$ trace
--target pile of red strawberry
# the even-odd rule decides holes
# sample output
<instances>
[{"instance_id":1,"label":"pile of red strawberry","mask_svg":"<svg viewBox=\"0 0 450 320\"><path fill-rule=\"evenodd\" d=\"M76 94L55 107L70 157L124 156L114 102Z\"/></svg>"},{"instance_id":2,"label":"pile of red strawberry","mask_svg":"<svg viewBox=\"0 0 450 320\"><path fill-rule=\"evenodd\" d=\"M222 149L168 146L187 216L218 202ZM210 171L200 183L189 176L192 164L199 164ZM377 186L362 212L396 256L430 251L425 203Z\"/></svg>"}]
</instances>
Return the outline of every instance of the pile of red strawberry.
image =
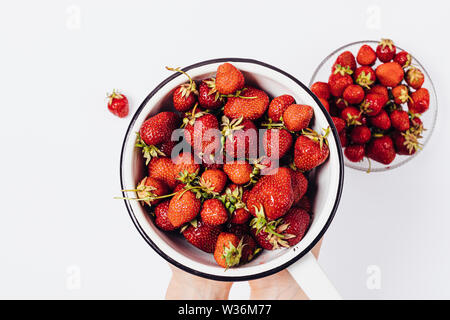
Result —
<instances>
[{"instance_id":1,"label":"pile of red strawberry","mask_svg":"<svg viewBox=\"0 0 450 320\"><path fill-rule=\"evenodd\" d=\"M175 110L158 113L145 121L139 131L136 146L142 149L148 173L134 190L124 190L137 193L136 200L141 201L154 217L155 224L164 231L179 231L192 245L213 255L218 264L226 269L246 263L262 250L293 246L301 240L309 227L311 219L311 205L307 196L308 181L304 174L325 162L329 154L326 137L315 132L308 127L314 114L311 106L297 104L292 96L284 95L271 99L263 90L245 85L244 74L230 63L224 63L218 67L216 77L195 82L180 69L172 69L188 76L189 82L178 87L173 92L173 106ZM177 129L181 131L189 151L175 152L177 142L171 141L172 132ZM219 137L206 134L211 130L219 133ZM207 153L210 149L218 153Z\"/></svg>"},{"instance_id":2,"label":"pile of red strawberry","mask_svg":"<svg viewBox=\"0 0 450 320\"><path fill-rule=\"evenodd\" d=\"M339 134L345 156L351 161L358 162L367 157L386 165L391 163L397 155L413 155L421 146L419 140L424 129L420 116L429 109L430 97L428 90L422 87L424 80L424 74L417 67L411 66L411 55L404 51L396 53L396 48L391 40L383 39L374 51L369 45L363 45L359 50L356 57L349 51L341 53L332 67L331 74L327 83L323 82L316 82L311 87L312 92L319 98L332 117ZM381 63L375 68L374 66L378 59ZM406 103L408 111L402 108Z\"/></svg>"}]
</instances>

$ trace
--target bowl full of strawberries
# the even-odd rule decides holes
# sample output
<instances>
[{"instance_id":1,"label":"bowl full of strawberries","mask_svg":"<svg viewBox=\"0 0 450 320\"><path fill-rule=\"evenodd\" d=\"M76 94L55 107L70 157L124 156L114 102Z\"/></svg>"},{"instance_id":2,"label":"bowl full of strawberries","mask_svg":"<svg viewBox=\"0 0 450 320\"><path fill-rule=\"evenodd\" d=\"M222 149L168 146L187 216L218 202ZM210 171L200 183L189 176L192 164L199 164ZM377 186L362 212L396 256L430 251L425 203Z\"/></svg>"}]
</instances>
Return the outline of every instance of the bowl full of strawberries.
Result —
<instances>
[{"instance_id":1,"label":"bowl full of strawberries","mask_svg":"<svg viewBox=\"0 0 450 320\"><path fill-rule=\"evenodd\" d=\"M314 73L310 82L310 88L328 110L338 129L347 167L369 172L383 171L398 167L414 158L423 148L431 136L437 116L437 99L432 81L424 67L410 52L397 47L392 40L384 39L380 41L358 41L341 47L334 51L322 61Z\"/></svg>"},{"instance_id":2,"label":"bowl full of strawberries","mask_svg":"<svg viewBox=\"0 0 450 320\"><path fill-rule=\"evenodd\" d=\"M338 132L330 116L319 101L305 85L287 73L267 64L251 59L227 58L201 62L185 68L167 68L173 73L149 94L134 115L126 133L122 148L120 175L124 201L131 218L140 233L153 249L169 262L191 273L212 279L227 281L249 280L269 275L288 267L295 274L293 263L300 259L310 262L294 264L314 266L310 259L305 258L327 229L338 207L343 183L343 161ZM316 283L325 283L323 278Z\"/></svg>"}]
</instances>

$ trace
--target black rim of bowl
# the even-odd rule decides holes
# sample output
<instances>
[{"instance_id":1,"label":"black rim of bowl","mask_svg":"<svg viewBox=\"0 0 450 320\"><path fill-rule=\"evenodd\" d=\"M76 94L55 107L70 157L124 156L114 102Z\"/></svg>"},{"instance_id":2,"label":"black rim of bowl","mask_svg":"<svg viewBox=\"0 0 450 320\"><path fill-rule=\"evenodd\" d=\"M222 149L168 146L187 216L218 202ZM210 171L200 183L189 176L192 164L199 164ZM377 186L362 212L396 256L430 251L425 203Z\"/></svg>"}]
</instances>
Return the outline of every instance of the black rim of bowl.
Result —
<instances>
[{"instance_id":1,"label":"black rim of bowl","mask_svg":"<svg viewBox=\"0 0 450 320\"><path fill-rule=\"evenodd\" d=\"M310 251L322 237L331 223L336 213L342 193L344 176L344 162L338 133L330 116L317 97L300 81L286 72L266 63L257 60L244 58L218 58L204 61L188 66L181 70L186 71L210 64L226 62L237 62L257 64L266 67L284 75L294 81L314 99L321 109L327 120L329 125L332 129L334 138L337 145L337 152L339 160L339 183L334 205L332 210L323 228L309 245L290 260L281 265L266 271L250 275L240 276L220 276L213 274L206 273L186 267L173 259L161 250L150 238L139 223L128 200L124 200L124 202L130 217L138 231L147 243L163 258L175 266L192 274L210 279L222 281L244 281L256 279L268 276L278 272L286 268L297 261ZM164 86L173 79L181 75L180 73L174 73L159 84L153 91L149 93L133 116L127 129L121 149L120 168L120 177L121 189L124 189L123 180L123 168L124 152L127 140L132 133L131 130L137 118L150 99Z\"/></svg>"}]
</instances>

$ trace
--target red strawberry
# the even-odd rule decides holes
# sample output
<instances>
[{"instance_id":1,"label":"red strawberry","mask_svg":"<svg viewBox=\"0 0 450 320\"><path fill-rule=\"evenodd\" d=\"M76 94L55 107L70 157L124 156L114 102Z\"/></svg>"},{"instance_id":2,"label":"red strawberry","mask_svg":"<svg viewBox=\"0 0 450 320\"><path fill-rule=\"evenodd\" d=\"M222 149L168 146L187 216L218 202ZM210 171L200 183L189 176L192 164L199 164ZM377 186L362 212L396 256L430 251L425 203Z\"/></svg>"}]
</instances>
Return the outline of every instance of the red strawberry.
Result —
<instances>
[{"instance_id":1,"label":"red strawberry","mask_svg":"<svg viewBox=\"0 0 450 320\"><path fill-rule=\"evenodd\" d=\"M176 229L171 223L167 216L169 207L170 200L167 200L157 205L154 212L155 214L155 224L161 229L165 231L171 231Z\"/></svg>"},{"instance_id":2,"label":"red strawberry","mask_svg":"<svg viewBox=\"0 0 450 320\"><path fill-rule=\"evenodd\" d=\"M170 201L168 213L168 217L170 221L174 227L179 227L184 224L192 220L196 217L200 210L201 206L201 201L196 196L196 194L191 191L184 189L182 189L175 194Z\"/></svg>"},{"instance_id":3,"label":"red strawberry","mask_svg":"<svg viewBox=\"0 0 450 320\"><path fill-rule=\"evenodd\" d=\"M226 95L235 93L237 90L241 90L244 87L245 81L243 74L235 67L229 63L224 63L219 66L217 70L215 85L216 90L221 94Z\"/></svg>"},{"instance_id":4,"label":"red strawberry","mask_svg":"<svg viewBox=\"0 0 450 320\"><path fill-rule=\"evenodd\" d=\"M348 126L353 125L361 125L362 123L361 111L354 107L350 106L343 109L340 116L346 122Z\"/></svg>"},{"instance_id":5,"label":"red strawberry","mask_svg":"<svg viewBox=\"0 0 450 320\"><path fill-rule=\"evenodd\" d=\"M153 158L150 162L148 166L148 171L149 177L155 178L165 182L170 189L174 189L179 182L176 178L174 170L175 166L171 159L166 157L159 158Z\"/></svg>"},{"instance_id":6,"label":"red strawberry","mask_svg":"<svg viewBox=\"0 0 450 320\"><path fill-rule=\"evenodd\" d=\"M258 150L258 132L254 123L250 120L243 120L243 118L233 119L231 120L224 115L222 118L222 134L225 138L225 142L224 146L227 155L233 158L256 158Z\"/></svg>"},{"instance_id":7,"label":"red strawberry","mask_svg":"<svg viewBox=\"0 0 450 320\"><path fill-rule=\"evenodd\" d=\"M328 144L326 138L329 132L328 128L324 136L320 135L312 130L310 129L305 133L297 138L295 145L294 156L294 161L297 168L302 171L308 171L320 165L325 162L329 155L329 151Z\"/></svg>"},{"instance_id":8,"label":"red strawberry","mask_svg":"<svg viewBox=\"0 0 450 320\"><path fill-rule=\"evenodd\" d=\"M343 97L348 103L353 104L358 104L362 102L364 98L365 94L365 93L362 87L358 85L350 85L344 90L343 95Z\"/></svg>"},{"instance_id":9,"label":"red strawberry","mask_svg":"<svg viewBox=\"0 0 450 320\"><path fill-rule=\"evenodd\" d=\"M232 233L222 232L218 237L215 248L214 253L214 257L216 261L221 267L226 268L234 267L238 266L241 262L242 253L243 245L243 241L239 237Z\"/></svg>"},{"instance_id":10,"label":"red strawberry","mask_svg":"<svg viewBox=\"0 0 450 320\"><path fill-rule=\"evenodd\" d=\"M229 179L234 183L238 185L242 185L250 182L251 176L252 176L253 168L247 161L243 160L236 160L236 161L225 163L223 167L224 172L227 174Z\"/></svg>"},{"instance_id":11,"label":"red strawberry","mask_svg":"<svg viewBox=\"0 0 450 320\"><path fill-rule=\"evenodd\" d=\"M188 123L185 128L185 137L187 142L197 151L205 153L215 153L220 147L220 138L218 135L219 124L217 118L213 115L208 113L201 116L195 120L193 124Z\"/></svg>"},{"instance_id":12,"label":"red strawberry","mask_svg":"<svg viewBox=\"0 0 450 320\"><path fill-rule=\"evenodd\" d=\"M199 221L190 225L182 232L184 237L193 245L203 251L209 253L213 253L216 245L217 239L222 230L219 227L207 225L203 221Z\"/></svg>"},{"instance_id":13,"label":"red strawberry","mask_svg":"<svg viewBox=\"0 0 450 320\"><path fill-rule=\"evenodd\" d=\"M329 84L325 82L315 82L315 83L311 85L311 91L319 98L321 98L327 100L329 99L331 94Z\"/></svg>"},{"instance_id":14,"label":"red strawberry","mask_svg":"<svg viewBox=\"0 0 450 320\"><path fill-rule=\"evenodd\" d=\"M335 103L335 104L337 108L342 110L348 107L349 105L349 104L345 99L341 98L336 98L334 99Z\"/></svg>"},{"instance_id":15,"label":"red strawberry","mask_svg":"<svg viewBox=\"0 0 450 320\"><path fill-rule=\"evenodd\" d=\"M391 122L392 126L393 127L399 131L405 131L409 129L410 127L410 123L409 116L407 112L402 110L394 110L390 115Z\"/></svg>"},{"instance_id":16,"label":"red strawberry","mask_svg":"<svg viewBox=\"0 0 450 320\"><path fill-rule=\"evenodd\" d=\"M259 228L255 223L251 231L257 241L264 249L273 250L282 247L289 247L294 245L301 241L307 230L310 224L310 216L304 209L298 208L291 208L286 215L270 224Z\"/></svg>"},{"instance_id":17,"label":"red strawberry","mask_svg":"<svg viewBox=\"0 0 450 320\"><path fill-rule=\"evenodd\" d=\"M375 51L368 45L363 45L359 50L357 56L357 61L360 65L367 66L372 66L375 62L377 58Z\"/></svg>"},{"instance_id":18,"label":"red strawberry","mask_svg":"<svg viewBox=\"0 0 450 320\"><path fill-rule=\"evenodd\" d=\"M356 145L351 145L345 148L344 153L345 155L350 161L355 162L359 162L363 159L365 154L365 150L363 145L355 144Z\"/></svg>"},{"instance_id":19,"label":"red strawberry","mask_svg":"<svg viewBox=\"0 0 450 320\"><path fill-rule=\"evenodd\" d=\"M299 171L295 171L291 169L291 179L293 192L294 196L294 200L293 205L296 205L306 193L307 191L308 185L308 181L303 174Z\"/></svg>"},{"instance_id":20,"label":"red strawberry","mask_svg":"<svg viewBox=\"0 0 450 320\"><path fill-rule=\"evenodd\" d=\"M234 224L242 224L248 221L250 214L247 209L245 204L247 200L249 191L242 188L242 187L235 184L230 184L227 188L222 196L225 206L231 214L230 222Z\"/></svg>"},{"instance_id":21,"label":"red strawberry","mask_svg":"<svg viewBox=\"0 0 450 320\"><path fill-rule=\"evenodd\" d=\"M385 97L386 101L390 100L389 99L389 94L387 89L385 86L378 84L374 86L370 88L371 89L366 92L369 93L379 94Z\"/></svg>"},{"instance_id":22,"label":"red strawberry","mask_svg":"<svg viewBox=\"0 0 450 320\"><path fill-rule=\"evenodd\" d=\"M303 209L309 213L313 212L312 211L312 207L311 202L308 197L308 196L304 195L296 204L296 207L299 208Z\"/></svg>"},{"instance_id":23,"label":"red strawberry","mask_svg":"<svg viewBox=\"0 0 450 320\"><path fill-rule=\"evenodd\" d=\"M179 68L172 68L166 67L167 70L180 72L189 78L189 83L184 84L180 85L174 90L173 95L173 99L172 97L174 108L179 111L183 112L187 111L192 108L195 104L197 100L198 90L197 92L196 84L188 74L183 71Z\"/></svg>"},{"instance_id":24,"label":"red strawberry","mask_svg":"<svg viewBox=\"0 0 450 320\"><path fill-rule=\"evenodd\" d=\"M344 130L346 126L346 122L342 119L337 117L332 117L332 119L336 128L338 133L340 133Z\"/></svg>"},{"instance_id":25,"label":"red strawberry","mask_svg":"<svg viewBox=\"0 0 450 320\"><path fill-rule=\"evenodd\" d=\"M216 226L224 224L228 219L228 213L223 204L220 200L212 198L214 199L209 199L204 201L202 208L200 213L202 221L209 225Z\"/></svg>"},{"instance_id":26,"label":"red strawberry","mask_svg":"<svg viewBox=\"0 0 450 320\"><path fill-rule=\"evenodd\" d=\"M356 63L355 58L351 52L349 51L344 51L337 57L336 61L332 67L332 73L336 74L339 73L342 75L348 74L352 74L355 71L356 67Z\"/></svg>"},{"instance_id":27,"label":"red strawberry","mask_svg":"<svg viewBox=\"0 0 450 320\"><path fill-rule=\"evenodd\" d=\"M362 105L361 106L361 110L366 114L369 116L374 116L378 114L383 108L386 105L387 101L384 96L377 94L367 94L365 99Z\"/></svg>"},{"instance_id":28,"label":"red strawberry","mask_svg":"<svg viewBox=\"0 0 450 320\"><path fill-rule=\"evenodd\" d=\"M175 113L171 112L161 112L145 121L141 127L139 132L141 140L147 145L149 146L153 145L154 146L164 143L171 140L172 131L179 127L181 120Z\"/></svg>"},{"instance_id":29,"label":"red strawberry","mask_svg":"<svg viewBox=\"0 0 450 320\"><path fill-rule=\"evenodd\" d=\"M293 104L287 108L283 114L283 121L287 129L291 131L300 131L303 129L307 128L314 114L313 107L306 105Z\"/></svg>"},{"instance_id":30,"label":"red strawberry","mask_svg":"<svg viewBox=\"0 0 450 320\"><path fill-rule=\"evenodd\" d=\"M376 137L372 139L369 143L366 148L366 155L370 158L381 163L386 165L391 163L395 159L396 153L393 143L392 139L388 136L383 136L381 137Z\"/></svg>"},{"instance_id":31,"label":"red strawberry","mask_svg":"<svg viewBox=\"0 0 450 320\"><path fill-rule=\"evenodd\" d=\"M221 193L225 187L227 181L227 177L226 173L220 170L216 169L209 169L205 171L204 171L200 179L200 185L206 188L207 189L217 193Z\"/></svg>"},{"instance_id":32,"label":"red strawberry","mask_svg":"<svg viewBox=\"0 0 450 320\"><path fill-rule=\"evenodd\" d=\"M377 67L375 72L378 79L382 85L389 87L395 87L403 80L404 74L403 68L396 62L389 62L382 64Z\"/></svg>"},{"instance_id":33,"label":"red strawberry","mask_svg":"<svg viewBox=\"0 0 450 320\"><path fill-rule=\"evenodd\" d=\"M181 154L176 157L173 161L174 165L174 174L176 178L179 178L182 173L186 172L189 174L197 174L200 169L200 166L195 159L193 155L189 152L182 152Z\"/></svg>"},{"instance_id":34,"label":"red strawberry","mask_svg":"<svg viewBox=\"0 0 450 320\"><path fill-rule=\"evenodd\" d=\"M383 130L388 130L391 126L391 122L389 117L386 111L385 110L381 110L376 116L372 117L369 118L369 121L373 126Z\"/></svg>"},{"instance_id":35,"label":"red strawberry","mask_svg":"<svg viewBox=\"0 0 450 320\"><path fill-rule=\"evenodd\" d=\"M366 126L364 125L360 125L362 126L357 126L353 128L351 132L350 137L353 143L358 144L363 144L367 143L370 139L371 137L371 133L370 129Z\"/></svg>"},{"instance_id":36,"label":"red strawberry","mask_svg":"<svg viewBox=\"0 0 450 320\"><path fill-rule=\"evenodd\" d=\"M355 80L355 83L365 88L370 89L370 85L371 86L375 83L376 79L376 74L374 70L371 67L367 66L362 66L358 68L357 68L353 76Z\"/></svg>"},{"instance_id":37,"label":"red strawberry","mask_svg":"<svg viewBox=\"0 0 450 320\"><path fill-rule=\"evenodd\" d=\"M136 188L136 193L139 200L144 202L149 206L157 204L161 201L160 197L167 195L169 191L167 185L163 182L157 179L149 177L145 177L141 181Z\"/></svg>"},{"instance_id":38,"label":"red strawberry","mask_svg":"<svg viewBox=\"0 0 450 320\"><path fill-rule=\"evenodd\" d=\"M428 110L430 102L430 98L429 91L425 88L421 88L416 91L411 93L411 100L408 101L408 108L411 113L416 114L421 114Z\"/></svg>"},{"instance_id":39,"label":"red strawberry","mask_svg":"<svg viewBox=\"0 0 450 320\"><path fill-rule=\"evenodd\" d=\"M123 118L127 116L129 112L129 105L127 97L114 89L112 94L108 95L108 105L107 105L110 112L117 116L121 118Z\"/></svg>"},{"instance_id":40,"label":"red strawberry","mask_svg":"<svg viewBox=\"0 0 450 320\"><path fill-rule=\"evenodd\" d=\"M199 104L202 108L209 109L216 109L222 106L223 102L223 98L221 97L219 92L215 89L215 79L213 78L202 80L199 86L199 91L198 100Z\"/></svg>"},{"instance_id":41,"label":"red strawberry","mask_svg":"<svg viewBox=\"0 0 450 320\"><path fill-rule=\"evenodd\" d=\"M329 84L331 94L336 97L342 97L342 94L346 87L352 84L353 84L353 80L351 76L347 74L343 75L339 73L335 74L332 74L329 78L328 84Z\"/></svg>"},{"instance_id":42,"label":"red strawberry","mask_svg":"<svg viewBox=\"0 0 450 320\"><path fill-rule=\"evenodd\" d=\"M406 73L405 79L409 86L417 90L421 88L424 82L424 74L419 69L415 67L411 67Z\"/></svg>"},{"instance_id":43,"label":"red strawberry","mask_svg":"<svg viewBox=\"0 0 450 320\"><path fill-rule=\"evenodd\" d=\"M267 110L269 103L269 98L265 92L261 90L249 87L245 90L237 97L233 97L229 98L224 108L224 113L227 117L232 118L238 118L243 117L244 119L255 120L261 118Z\"/></svg>"},{"instance_id":44,"label":"red strawberry","mask_svg":"<svg viewBox=\"0 0 450 320\"><path fill-rule=\"evenodd\" d=\"M261 223L265 223L266 219L270 220L274 220L284 215L294 202L294 193L292 185L292 172L289 168L277 168L272 175L266 175L260 178L260 179L251 190L248 196L246 205L251 214L259 218Z\"/></svg>"},{"instance_id":45,"label":"red strawberry","mask_svg":"<svg viewBox=\"0 0 450 320\"><path fill-rule=\"evenodd\" d=\"M411 155L421 148L421 147L420 143L419 143L416 135L410 132L409 131L405 132L394 131L392 135L392 136L397 154L404 155Z\"/></svg>"},{"instance_id":46,"label":"red strawberry","mask_svg":"<svg viewBox=\"0 0 450 320\"><path fill-rule=\"evenodd\" d=\"M410 99L407 86L403 85L399 85L395 87L391 91L394 98L394 102L397 104L402 104L406 102Z\"/></svg>"},{"instance_id":47,"label":"red strawberry","mask_svg":"<svg viewBox=\"0 0 450 320\"><path fill-rule=\"evenodd\" d=\"M246 263L252 260L261 250L258 246L254 239L249 235L245 233L242 237L242 242L243 244L241 257L240 262L242 264Z\"/></svg>"},{"instance_id":48,"label":"red strawberry","mask_svg":"<svg viewBox=\"0 0 450 320\"><path fill-rule=\"evenodd\" d=\"M318 98L321 103L325 109L326 109L329 114L330 112L330 106L328 101L322 98Z\"/></svg>"},{"instance_id":49,"label":"red strawberry","mask_svg":"<svg viewBox=\"0 0 450 320\"><path fill-rule=\"evenodd\" d=\"M270 158L274 158L279 159L283 157L291 148L293 143L293 139L291 133L284 129L277 129L273 128L265 131L263 137L263 145L266 155Z\"/></svg>"},{"instance_id":50,"label":"red strawberry","mask_svg":"<svg viewBox=\"0 0 450 320\"><path fill-rule=\"evenodd\" d=\"M347 134L345 130L343 130L339 135L341 146L343 148L347 146L348 144L348 139Z\"/></svg>"},{"instance_id":51,"label":"red strawberry","mask_svg":"<svg viewBox=\"0 0 450 320\"><path fill-rule=\"evenodd\" d=\"M410 54L405 51L400 51L402 52L397 53L394 58L394 62L400 63L399 64L403 67L401 68L406 68L410 66L411 64L412 58Z\"/></svg>"},{"instance_id":52,"label":"red strawberry","mask_svg":"<svg viewBox=\"0 0 450 320\"><path fill-rule=\"evenodd\" d=\"M396 53L396 48L392 40L388 39L382 39L378 45L376 49L376 53L379 60L383 62L388 62L395 58L394 57Z\"/></svg>"},{"instance_id":53,"label":"red strawberry","mask_svg":"<svg viewBox=\"0 0 450 320\"><path fill-rule=\"evenodd\" d=\"M288 95L282 95L273 99L270 103L268 109L268 115L270 119L274 122L279 122L283 114L287 107L293 104L295 104L295 100L292 96Z\"/></svg>"}]
</instances>

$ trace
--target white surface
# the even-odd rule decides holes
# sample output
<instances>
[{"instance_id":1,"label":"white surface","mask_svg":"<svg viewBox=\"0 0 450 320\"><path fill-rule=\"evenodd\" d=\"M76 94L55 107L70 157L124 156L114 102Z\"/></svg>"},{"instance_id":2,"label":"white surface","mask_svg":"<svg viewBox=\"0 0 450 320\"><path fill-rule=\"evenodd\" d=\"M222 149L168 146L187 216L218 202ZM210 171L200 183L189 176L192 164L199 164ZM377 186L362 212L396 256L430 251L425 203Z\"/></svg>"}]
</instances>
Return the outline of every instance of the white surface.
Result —
<instances>
[{"instance_id":1,"label":"white surface","mask_svg":"<svg viewBox=\"0 0 450 320\"><path fill-rule=\"evenodd\" d=\"M121 201L113 200L120 187L118 178L120 147L129 119L118 119L106 111L105 93L115 88L121 89L130 99L133 111L156 85L169 74L164 65L183 66L206 59L231 56L254 58L282 68L307 84L316 65L333 49L343 44L360 39L390 37L417 56L428 70L436 86L440 106L437 127L425 151L412 162L391 172L368 175L347 169L344 193L339 211L324 241L320 262L344 298L450 298L450 258L448 254L450 215L448 196L450 176L448 143L450 128L446 125L449 81L448 41L439 37L450 27L448 3L411 1L406 5L390 1L375 1L365 4L360 1L337 2L227 1L227 9L212 1L158 1L54 1L1 2L0 7L1 52L0 69L1 107L0 137L2 142L0 240L0 298L163 298L170 273L166 264L137 233ZM246 284L239 283L232 290L232 298L244 298L249 294ZM412 23L401 24L400 16ZM79 26L75 16L80 10ZM381 278L373 282L380 271Z\"/></svg>"}]
</instances>

